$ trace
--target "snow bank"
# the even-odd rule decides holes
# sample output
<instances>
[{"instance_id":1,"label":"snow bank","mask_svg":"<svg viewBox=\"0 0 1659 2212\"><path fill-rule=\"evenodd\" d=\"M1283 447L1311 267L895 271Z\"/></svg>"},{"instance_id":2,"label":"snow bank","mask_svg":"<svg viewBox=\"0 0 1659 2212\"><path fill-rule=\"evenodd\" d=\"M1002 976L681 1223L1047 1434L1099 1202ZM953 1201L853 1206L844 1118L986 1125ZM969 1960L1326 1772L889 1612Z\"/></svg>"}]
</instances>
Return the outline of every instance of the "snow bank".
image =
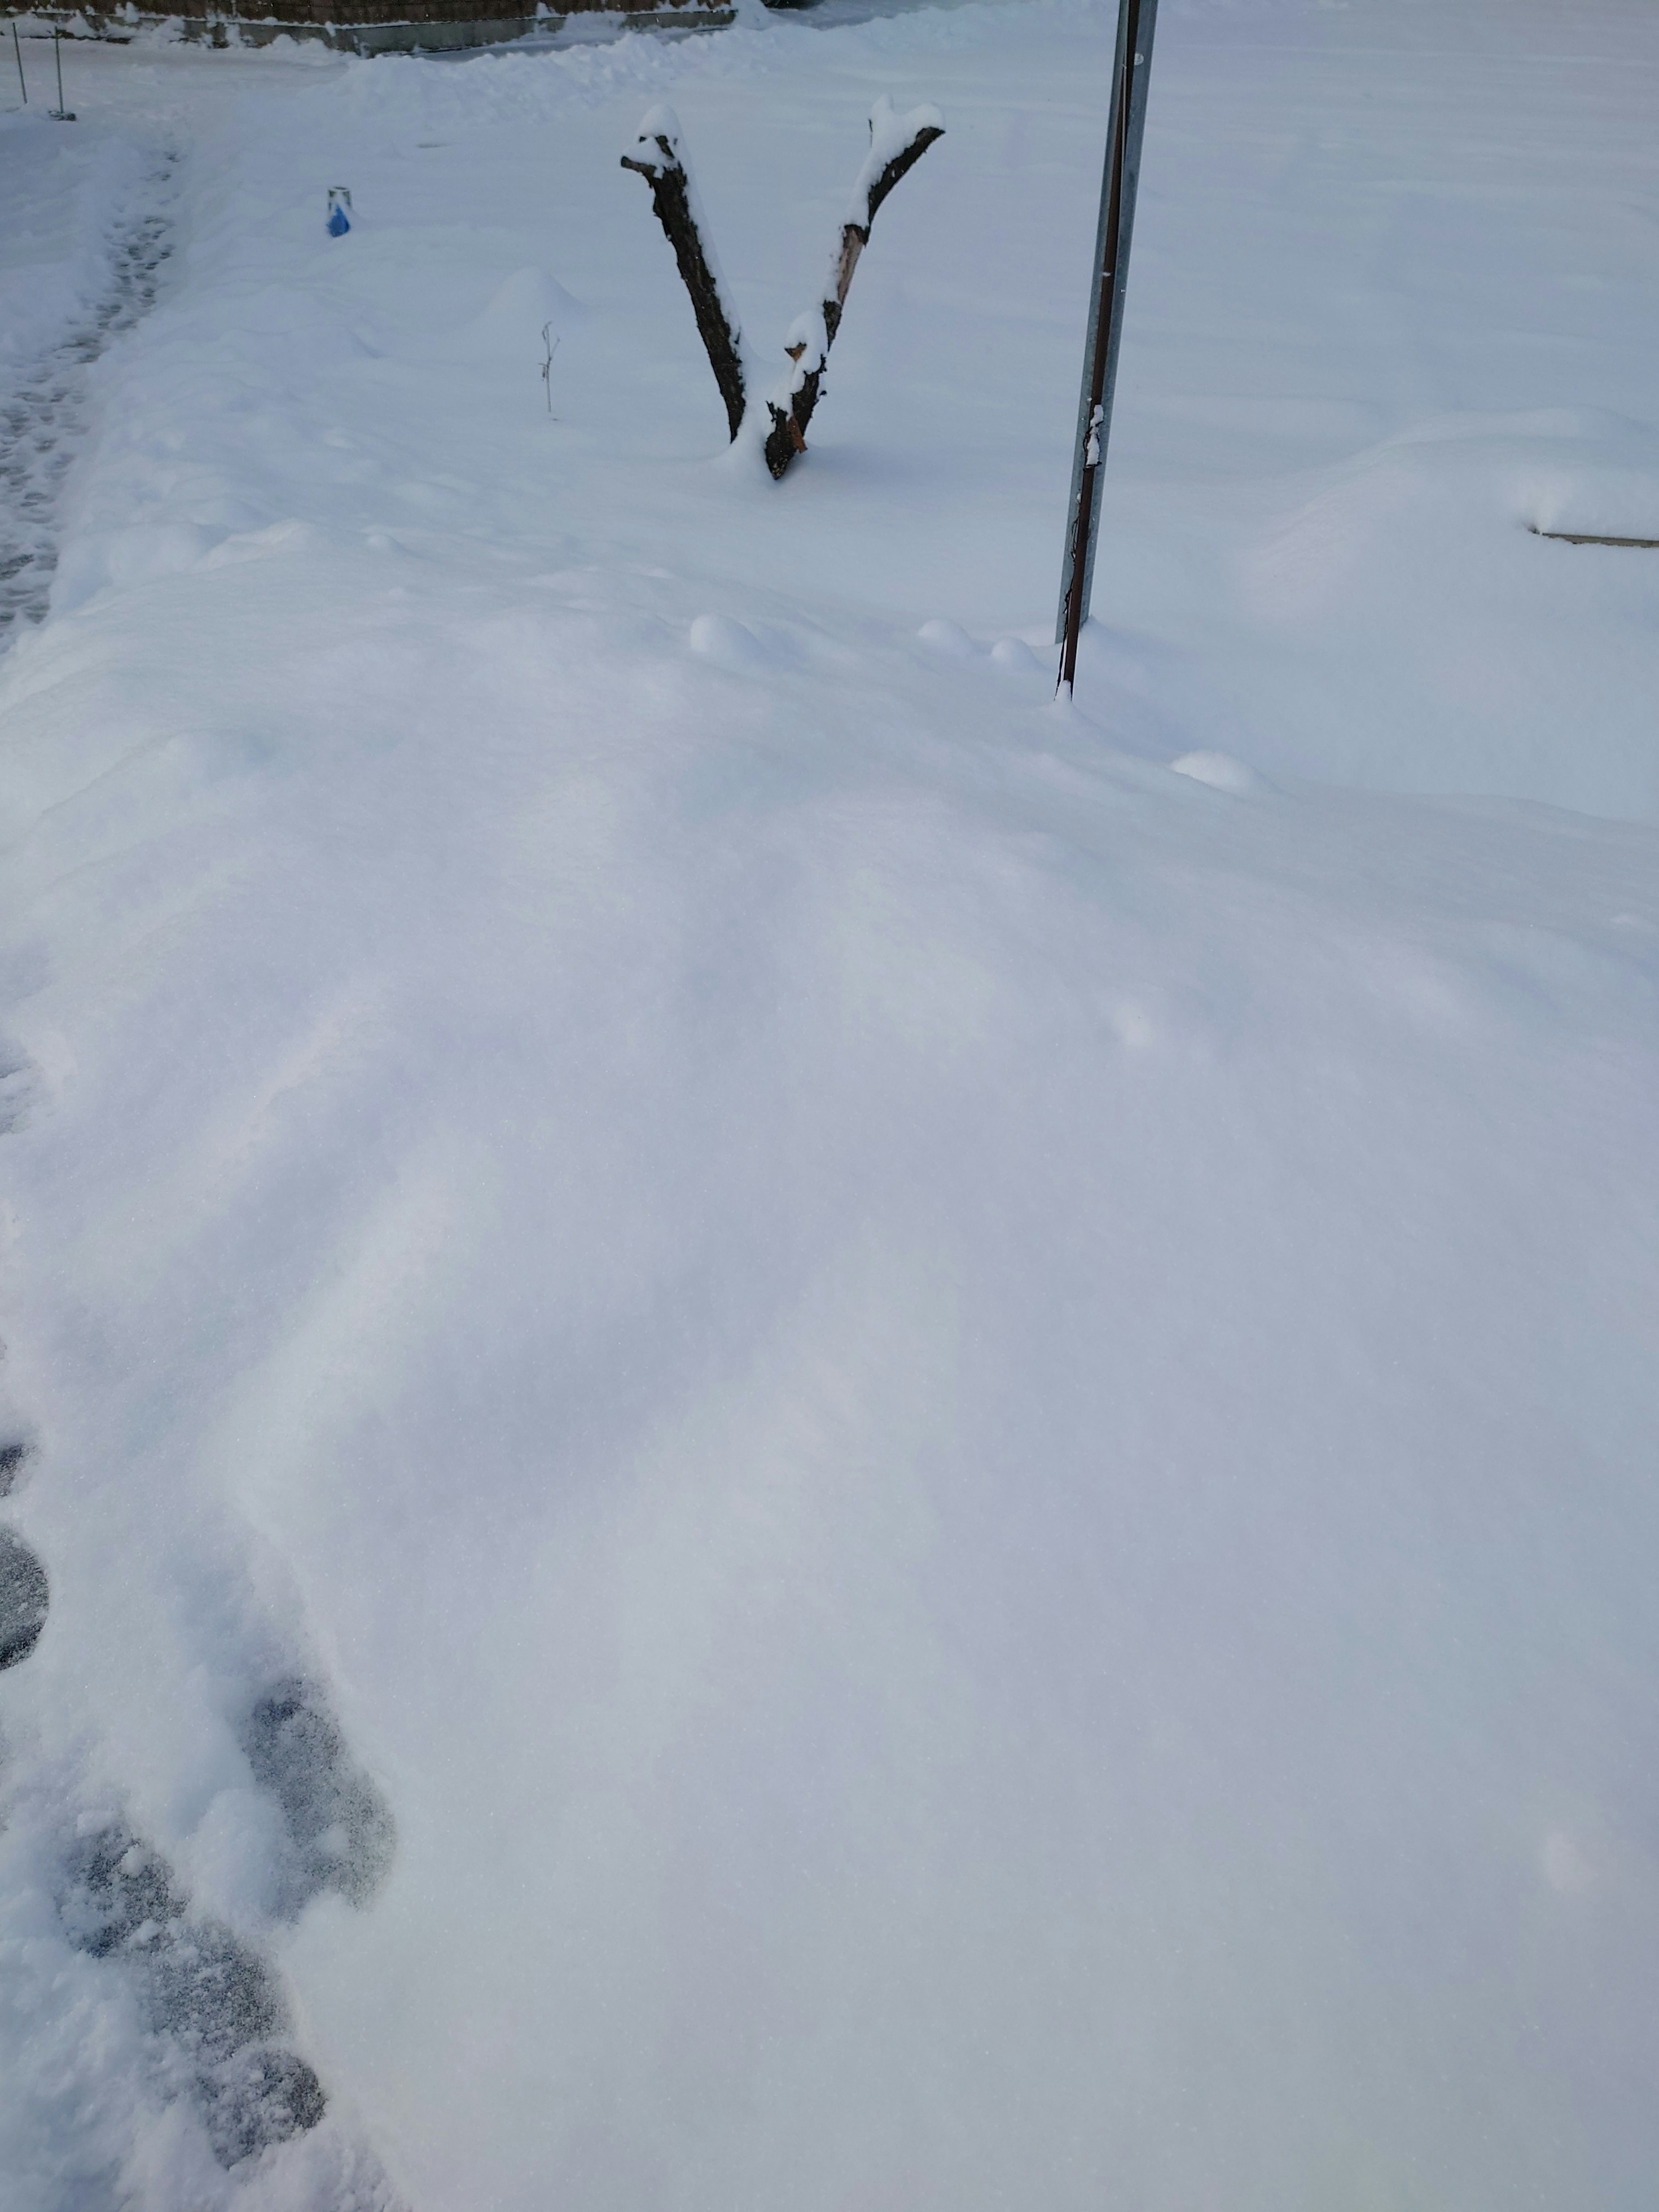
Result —
<instances>
[{"instance_id":1,"label":"snow bank","mask_svg":"<svg viewBox=\"0 0 1659 2212\"><path fill-rule=\"evenodd\" d=\"M1654 2171L1659 1859L1650 1770L1659 1348L1659 931L1650 759L1652 571L1524 530L1644 466L1636 239L1595 228L1644 158L1654 27L1596 0L1597 65L1566 73L1553 11L1462 0L1434 20L1370 9L1176 10L1160 45L1098 605L1072 714L1053 707L1046 653L1107 70L1106 8L1009 3L830 31L780 22L695 44L307 70L100 80L190 140L178 284L94 373L100 427L70 483L58 599L3 660L7 1245L0 1440L29 1440L0 1516L50 1575L45 1633L0 1682L0 2165L18 2212L627 2207L1293 2209L1638 2205ZM615 155L647 100L673 96L750 314L785 327L876 95L913 102L912 71L949 106L952 133L884 210L838 341L823 439L782 488L722 464L720 410L647 207ZM223 2013L159 2010L138 1949L92 1949L76 1885L121 1822L167 1931L211 1929L328 2097L322 2121L227 2169L191 2055ZM1535 254L1601 254L1606 292L1522 284ZM1563 146L1544 247L1534 223L1543 108ZM538 327L564 300L556 414L546 419ZM323 232L332 182L354 190L350 236Z\"/></svg>"}]
</instances>

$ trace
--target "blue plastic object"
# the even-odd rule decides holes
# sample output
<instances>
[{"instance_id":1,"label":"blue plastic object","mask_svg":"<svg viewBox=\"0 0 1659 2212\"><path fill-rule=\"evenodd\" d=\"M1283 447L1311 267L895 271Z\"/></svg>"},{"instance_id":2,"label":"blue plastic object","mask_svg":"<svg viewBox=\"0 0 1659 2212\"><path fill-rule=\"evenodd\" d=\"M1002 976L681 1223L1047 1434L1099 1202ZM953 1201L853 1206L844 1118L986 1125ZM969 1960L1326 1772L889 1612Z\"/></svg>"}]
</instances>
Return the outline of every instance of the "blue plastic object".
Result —
<instances>
[{"instance_id":1,"label":"blue plastic object","mask_svg":"<svg viewBox=\"0 0 1659 2212\"><path fill-rule=\"evenodd\" d=\"M351 228L350 219L351 197L349 190L343 187L330 187L328 196L328 212L326 226L329 235L337 238L345 235Z\"/></svg>"}]
</instances>

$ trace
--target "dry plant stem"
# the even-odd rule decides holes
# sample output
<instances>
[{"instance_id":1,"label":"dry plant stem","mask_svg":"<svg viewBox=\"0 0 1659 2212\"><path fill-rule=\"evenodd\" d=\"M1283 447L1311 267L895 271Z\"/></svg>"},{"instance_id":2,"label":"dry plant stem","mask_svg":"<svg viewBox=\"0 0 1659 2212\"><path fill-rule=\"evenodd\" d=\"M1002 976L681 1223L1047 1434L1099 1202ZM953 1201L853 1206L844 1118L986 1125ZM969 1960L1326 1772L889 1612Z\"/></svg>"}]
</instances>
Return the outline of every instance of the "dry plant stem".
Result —
<instances>
[{"instance_id":1,"label":"dry plant stem","mask_svg":"<svg viewBox=\"0 0 1659 2212\"><path fill-rule=\"evenodd\" d=\"M1544 538L1576 544L1584 544L1641 550L1659 550L1659 539L1545 530L1535 525L1528 525L1531 533Z\"/></svg>"},{"instance_id":2,"label":"dry plant stem","mask_svg":"<svg viewBox=\"0 0 1659 2212\"><path fill-rule=\"evenodd\" d=\"M729 325L692 211L685 169L666 136L658 135L653 143L660 149L660 160L623 155L621 165L642 175L650 185L655 211L674 252L727 415L731 437L735 440L743 420L746 401L744 374L736 333Z\"/></svg>"},{"instance_id":3,"label":"dry plant stem","mask_svg":"<svg viewBox=\"0 0 1659 2212\"><path fill-rule=\"evenodd\" d=\"M832 289L821 304L824 337L817 358L800 375L787 409L770 399L768 404L773 423L763 447L772 477L781 479L797 454L806 452L805 434L818 400L829 350L838 331L854 273L868 240L877 211L896 185L944 131L936 125L923 125L886 164L868 190L866 222L845 223L832 275ZM787 349L798 363L807 349L805 344Z\"/></svg>"}]
</instances>

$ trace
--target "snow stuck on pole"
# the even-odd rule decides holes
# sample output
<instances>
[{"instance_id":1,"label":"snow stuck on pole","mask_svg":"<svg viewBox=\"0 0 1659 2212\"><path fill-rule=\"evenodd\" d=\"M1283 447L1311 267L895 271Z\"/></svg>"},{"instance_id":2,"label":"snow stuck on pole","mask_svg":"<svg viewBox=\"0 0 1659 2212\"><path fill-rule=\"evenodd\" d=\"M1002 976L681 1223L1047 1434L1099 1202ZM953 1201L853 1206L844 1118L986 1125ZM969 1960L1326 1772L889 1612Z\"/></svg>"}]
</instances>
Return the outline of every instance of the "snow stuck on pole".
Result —
<instances>
[{"instance_id":1,"label":"snow stuck on pole","mask_svg":"<svg viewBox=\"0 0 1659 2212\"><path fill-rule=\"evenodd\" d=\"M1056 639L1061 648L1058 689L1071 692L1081 629L1089 614L1103 483L1118 358L1158 0L1120 0L1115 57L1083 375Z\"/></svg>"}]
</instances>

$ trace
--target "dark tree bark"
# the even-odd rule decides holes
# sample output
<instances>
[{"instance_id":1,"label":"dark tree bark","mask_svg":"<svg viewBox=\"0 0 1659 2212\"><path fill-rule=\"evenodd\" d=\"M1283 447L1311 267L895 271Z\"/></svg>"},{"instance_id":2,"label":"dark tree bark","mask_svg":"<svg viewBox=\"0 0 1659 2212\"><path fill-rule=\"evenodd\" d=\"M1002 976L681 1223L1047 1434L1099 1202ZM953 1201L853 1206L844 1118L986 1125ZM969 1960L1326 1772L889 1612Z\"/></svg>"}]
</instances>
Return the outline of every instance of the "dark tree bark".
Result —
<instances>
[{"instance_id":1,"label":"dark tree bark","mask_svg":"<svg viewBox=\"0 0 1659 2212\"><path fill-rule=\"evenodd\" d=\"M727 415L731 438L735 440L745 414L746 397L738 320L729 310L697 222L692 185L679 148L678 124L669 110L655 109L645 119L635 154L623 157L621 165L642 175L650 185L655 211L673 250Z\"/></svg>"},{"instance_id":2,"label":"dark tree bark","mask_svg":"<svg viewBox=\"0 0 1659 2212\"><path fill-rule=\"evenodd\" d=\"M795 367L767 400L772 424L763 447L772 477L781 479L797 454L805 453L805 432L820 397L829 351L839 330L854 272L870 236L875 214L896 185L945 131L936 110L928 106L897 118L884 97L872 118L872 150L855 185L849 219L843 224L825 295L817 313L799 317L787 337L785 350Z\"/></svg>"},{"instance_id":3,"label":"dark tree bark","mask_svg":"<svg viewBox=\"0 0 1659 2212\"><path fill-rule=\"evenodd\" d=\"M869 238L875 215L892 190L945 130L937 110L926 106L898 117L885 97L878 101L871 119L872 148L855 185L820 305L792 325L784 348L793 367L766 401L771 425L763 447L771 475L781 479L796 455L805 452L805 433L821 394L829 352L840 326L854 272ZM655 211L673 250L726 411L732 439L736 440L745 416L746 393L739 323L724 292L700 222L696 191L681 149L678 121L670 109L659 107L646 116L633 154L623 157L622 166L644 176L651 188Z\"/></svg>"}]
</instances>

